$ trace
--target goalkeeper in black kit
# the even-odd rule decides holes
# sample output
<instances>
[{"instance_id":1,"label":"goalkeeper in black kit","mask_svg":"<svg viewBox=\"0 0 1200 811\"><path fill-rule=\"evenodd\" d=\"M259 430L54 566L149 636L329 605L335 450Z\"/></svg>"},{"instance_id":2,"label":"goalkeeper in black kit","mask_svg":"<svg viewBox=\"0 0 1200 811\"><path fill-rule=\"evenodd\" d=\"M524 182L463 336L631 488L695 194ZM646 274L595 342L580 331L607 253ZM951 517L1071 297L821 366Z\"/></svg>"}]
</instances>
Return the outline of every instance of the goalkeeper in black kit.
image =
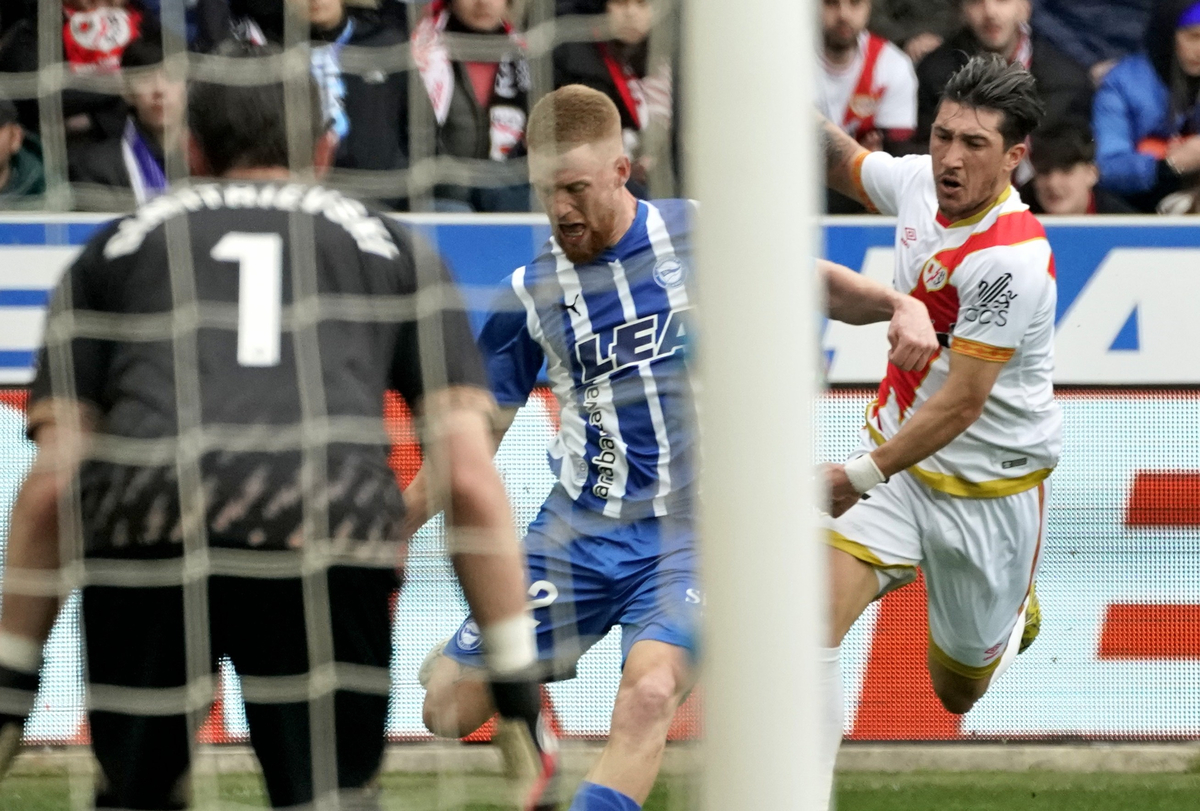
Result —
<instances>
[{"instance_id":1,"label":"goalkeeper in black kit","mask_svg":"<svg viewBox=\"0 0 1200 811\"><path fill-rule=\"evenodd\" d=\"M481 629L506 760L524 764L534 784L521 800L529 809L546 807L540 795L556 769L554 740L541 720L538 687L529 677L537 653L525 605L525 576L506 495L490 457L494 405L461 301L441 261L400 226L334 191L291 179L283 85L230 86L194 82L188 94L192 174L215 179L175 189L98 231L55 291L29 407L28 429L39 453L14 505L6 555L0 633L0 752L10 760L34 700L45 641L64 595L81 584L90 736L101 771L96 800L99 808L180 809L189 805L188 777L196 732L212 704L217 659L227 655L241 678L251 736L273 807L336 803L343 809L375 809L389 694L390 608L405 547L403 499L388 463L389 441L382 419L385 388L399 390L422 426L426 461L442 484L452 562ZM318 174L329 165L335 143L320 115L318 88L307 83L313 164ZM269 55L266 50L238 44L223 55L249 59Z\"/></svg>"}]
</instances>

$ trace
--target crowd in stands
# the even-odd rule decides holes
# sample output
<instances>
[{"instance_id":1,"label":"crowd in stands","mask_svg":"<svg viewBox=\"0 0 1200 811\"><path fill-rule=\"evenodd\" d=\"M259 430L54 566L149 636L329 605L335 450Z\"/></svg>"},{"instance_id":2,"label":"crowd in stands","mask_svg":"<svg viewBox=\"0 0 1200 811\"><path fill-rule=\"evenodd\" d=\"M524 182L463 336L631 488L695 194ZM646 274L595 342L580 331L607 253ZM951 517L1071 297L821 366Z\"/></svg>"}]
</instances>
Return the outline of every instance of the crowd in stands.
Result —
<instances>
[{"instance_id":1,"label":"crowd in stands","mask_svg":"<svg viewBox=\"0 0 1200 811\"><path fill-rule=\"evenodd\" d=\"M41 206L54 173L49 154L66 152L60 170L69 180L73 207L115 210L151 199L186 170L185 145L186 86L173 54L212 54L228 39L306 48L326 116L339 141L331 180L391 208L457 211L528 211L531 201L525 166L524 127L535 94L569 83L585 83L611 96L621 113L627 148L635 168L631 185L640 196L649 196L651 176L675 178L677 37L650 37L657 17L651 0L354 0L61 0L62 19L38 26L38 0L0 0L0 160L7 159L0 181L0 207ZM562 42L551 52L531 56L522 33L535 5L575 21L579 41ZM38 68L60 59L69 80L61 93L38 93ZM436 178L413 191L413 169L428 158ZM419 81L409 81L412 63Z\"/></svg>"},{"instance_id":2,"label":"crowd in stands","mask_svg":"<svg viewBox=\"0 0 1200 811\"><path fill-rule=\"evenodd\" d=\"M819 104L823 113L870 149L883 149L897 155L926 152L940 93L948 77L972 55L988 51L1025 66L1035 75L1047 113L1043 127L1030 138L1029 158L1014 174L1023 198L1035 212L1053 214L1200 213L1200 3L1195 0L823 0ZM831 194L828 205L831 212L855 212L853 202Z\"/></svg>"},{"instance_id":3,"label":"crowd in stands","mask_svg":"<svg viewBox=\"0 0 1200 811\"><path fill-rule=\"evenodd\" d=\"M164 68L174 52L210 53L228 38L304 47L322 90L322 106L339 140L332 180L392 208L455 211L525 211L531 202L524 161L524 125L532 100L552 87L579 82L609 94L620 111L634 173L629 185L639 197L676 192L679 173L678 11L688 0L165 0L61 0L62 19L38 28L38 0L0 0L0 207L42 206L55 177L70 180L71 204L79 208L122 208L151 198L186 170L182 134L187 95L180 71ZM991 51L1029 68L1036 78L1048 113L1014 179L1034 211L1056 214L1200 211L1200 3L1195 0L821 0L818 109L869 148L903 155L928 151L929 132L944 82L972 55ZM550 53L531 54L522 31L552 2L557 15L580 23ZM42 92L36 70L60 59L69 81L61 92ZM831 193L827 205L831 213L858 213L856 203ZM430 163L434 172L407 171Z\"/></svg>"}]
</instances>

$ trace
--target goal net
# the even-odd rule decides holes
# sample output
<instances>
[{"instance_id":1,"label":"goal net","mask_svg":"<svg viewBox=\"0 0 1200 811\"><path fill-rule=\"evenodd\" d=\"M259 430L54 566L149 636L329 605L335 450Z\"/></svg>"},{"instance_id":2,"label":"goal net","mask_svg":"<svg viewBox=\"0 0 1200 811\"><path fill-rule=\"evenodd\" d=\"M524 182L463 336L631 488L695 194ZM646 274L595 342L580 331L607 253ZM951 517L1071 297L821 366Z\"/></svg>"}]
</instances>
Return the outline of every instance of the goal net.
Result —
<instances>
[{"instance_id":1,"label":"goal net","mask_svg":"<svg viewBox=\"0 0 1200 811\"><path fill-rule=\"evenodd\" d=\"M90 458L138 469L169 469L179 482L178 555L167 565L137 560L103 564L83 557L87 493L74 488L64 502L60 544L62 609L47 645L39 697L26 728L27 750L0 791L44 793L49 803L91 809L98 771L87 752L89 710L124 715L185 713L185 739L198 742L186 790L197 808L257 807L266 801L248 745L253 718L246 705L308 704L312 753L311 777L318 808L357 808L335 790L334 697L336 690L379 691L378 674L345 674L333 651L328 569L347 564L384 569L394 566L394 550L346 551L329 520L329 503L338 484L321 457L332 432L344 441L378 442L378 428L339 424L326 410L320 331L327 319L370 324L396 320L395 310L334 300L318 293L317 245L312 228L293 216L284 251L291 261L282 271L291 293L280 309L283 354L298 370L299 419L237 429L209 424L202 413L202 333L239 330L242 317L207 306L197 291L194 233L159 204L170 262L161 281L175 306L164 319L51 317L43 334L43 315L59 276L110 214L71 214L77 210L116 213L131 209L145 189L120 189L78 179L69 165L78 145L76 103L83 94L110 98L131 92L131 82L163 72L168 82L199 81L247 86L282 82L287 93L290 167L300 181L314 182L307 77L318 70L307 19L285 2L280 53L250 62L187 50L188 5L162 3L161 30L143 26L162 42L162 65L113 71L79 69L64 50L64 27L73 23L56 0L40 0L35 24L36 68L0 77L0 94L15 101L37 126L46 175L45 193L25 199L29 264L0 277L0 306L23 305L19 328L38 337L6 353L0 417L0 539L8 538L12 499L35 454L24 433L36 344L43 339L60 369L52 381L54 396L73 396L73 339L167 343L172 347L176 431L157 444L101 432ZM452 157L440 147L440 124L419 68L425 55L401 36L383 48L337 43L339 80L403 82L406 159L400 167L367 170L337 165L322 185L384 206L400 200L411 213L399 215L435 252L418 252L418 274L433 274L438 253L454 274L475 329L482 325L502 277L535 256L549 233L542 215L517 213L476 220L454 209L443 216L446 188L507 190L527 184L526 160ZM391 605L392 654L384 675L388 706L381 800L384 808L472 809L504 806L505 792L488 725L461 741L435 741L424 725L418 671L429 650L457 632L468 611L447 559L446 525L438 516L416 533L408 548L405 581ZM109 588L179 587L184 611L186 679L177 691L118 689L91 680L79 590L99 585ZM208 544L206 459L264 448L277 448L302 459L300 510L304 525L298 553L289 559L255 561ZM299 579L304 594L308 664L297 680L240 673L227 656L210 662L212 578ZM601 15L559 14L555 0L510 3L509 14L521 35L445 33L447 58L484 63L517 60L528 73L528 105L555 87L554 49L570 43L603 43L613 35ZM606 634L578 661L575 678L547 685L545 699L566 751L562 807L606 736L620 676L622 649L619 629ZM665 80L666 98L639 100L660 114L638 133L639 182L651 197L675 197L681 192L678 121L673 121L672 75L679 70L681 2L654 0L645 58L654 77ZM546 449L560 427L560 406L543 372L496 455L522 535L558 479L547 464ZM422 463L420 427L401 398L390 392L383 406L384 429L392 447L388 461L401 485L407 485ZM671 749L654 808L697 808L696 757L689 747ZM699 687L677 712L668 739L696 743L703 725ZM422 358L429 389L444 381L444 345L434 330ZM161 160L166 182L192 185L184 150L166 149ZM383 4L380 13L400 13L409 32L418 32L430 9L421 3ZM2 586L14 593L36 588L30 572L10 569ZM115 12L88 19L108 24L131 22ZM180 137L180 122L167 122L165 141ZM415 302L415 309L443 306L436 300Z\"/></svg>"}]
</instances>

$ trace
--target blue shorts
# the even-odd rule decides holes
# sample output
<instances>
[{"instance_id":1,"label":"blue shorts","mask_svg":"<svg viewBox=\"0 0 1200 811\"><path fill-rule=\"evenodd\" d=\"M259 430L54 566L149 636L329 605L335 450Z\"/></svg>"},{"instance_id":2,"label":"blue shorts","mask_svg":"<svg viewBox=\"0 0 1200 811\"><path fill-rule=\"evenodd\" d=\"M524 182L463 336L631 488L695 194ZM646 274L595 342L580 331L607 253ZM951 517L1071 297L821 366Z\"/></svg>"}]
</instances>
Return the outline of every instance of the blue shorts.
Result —
<instances>
[{"instance_id":1,"label":"blue shorts","mask_svg":"<svg viewBox=\"0 0 1200 811\"><path fill-rule=\"evenodd\" d=\"M683 648L695 657L699 639L702 596L698 581L694 529L692 518L663 517L624 522L561 504L552 496L528 530L525 540L530 582L529 597L537 627L539 654L549 680L572 678L578 658L617 625L622 626L622 664L634 644L641 640L656 640ZM470 616L444 647L446 656L468 666L483 667L479 630Z\"/></svg>"}]
</instances>

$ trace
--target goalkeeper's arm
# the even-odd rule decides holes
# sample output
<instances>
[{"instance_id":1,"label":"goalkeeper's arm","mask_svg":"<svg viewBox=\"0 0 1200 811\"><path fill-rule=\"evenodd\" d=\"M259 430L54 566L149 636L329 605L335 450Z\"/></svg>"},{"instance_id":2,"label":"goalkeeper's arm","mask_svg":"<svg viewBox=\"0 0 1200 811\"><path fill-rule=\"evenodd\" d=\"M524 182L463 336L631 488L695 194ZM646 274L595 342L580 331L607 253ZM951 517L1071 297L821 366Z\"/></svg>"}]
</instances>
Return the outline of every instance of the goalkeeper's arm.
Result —
<instances>
[{"instance_id":1,"label":"goalkeeper's arm","mask_svg":"<svg viewBox=\"0 0 1200 811\"><path fill-rule=\"evenodd\" d=\"M528 807L543 807L539 797L556 764L553 736L542 720L534 625L526 610L526 579L523 554L517 541L507 494L491 459L496 447L496 406L489 393L462 389L456 392L437 392L426 398L423 410L430 417L426 442L426 460L420 475L425 475L425 502L437 505L442 499L430 499L429 494L444 490L448 543L451 559L473 615L479 627L494 704L503 722L497 739L513 769L540 776Z\"/></svg>"},{"instance_id":2,"label":"goalkeeper's arm","mask_svg":"<svg viewBox=\"0 0 1200 811\"><path fill-rule=\"evenodd\" d=\"M35 699L42 659L42 650L59 609L59 502L79 467L91 431L92 413L89 407L71 400L49 399L38 401L29 411L30 434L38 448L34 464L19 491L13 508L4 563L3 592L0 598L0 776L4 773L17 751L25 722Z\"/></svg>"}]
</instances>

